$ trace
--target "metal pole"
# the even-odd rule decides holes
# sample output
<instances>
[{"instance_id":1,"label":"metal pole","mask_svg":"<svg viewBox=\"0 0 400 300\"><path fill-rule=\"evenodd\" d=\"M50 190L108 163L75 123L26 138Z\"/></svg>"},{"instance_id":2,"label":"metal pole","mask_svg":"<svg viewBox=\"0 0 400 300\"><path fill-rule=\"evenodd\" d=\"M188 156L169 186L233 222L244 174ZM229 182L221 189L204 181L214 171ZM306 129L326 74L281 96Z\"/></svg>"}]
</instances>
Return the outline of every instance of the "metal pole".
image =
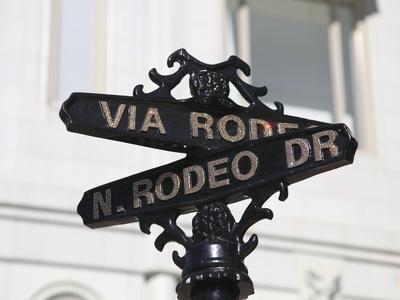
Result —
<instances>
[{"instance_id":1,"label":"metal pole","mask_svg":"<svg viewBox=\"0 0 400 300\"><path fill-rule=\"evenodd\" d=\"M205 299L220 300L224 299L231 300L245 299L254 292L253 284L248 275L248 271L243 261L246 256L253 250L241 240L240 227L235 221L227 205L223 202L217 202L204 205L198 208L197 212L192 221L193 233L192 240L188 247L185 255L181 258L176 252L173 256L174 261L182 270L182 279L177 288L178 300L198 300Z\"/></svg>"},{"instance_id":2,"label":"metal pole","mask_svg":"<svg viewBox=\"0 0 400 300\"><path fill-rule=\"evenodd\" d=\"M193 300L211 300L209 299L216 300L238 300L240 291L234 284L227 282L203 282L194 286L192 292L192 296L191 294Z\"/></svg>"}]
</instances>

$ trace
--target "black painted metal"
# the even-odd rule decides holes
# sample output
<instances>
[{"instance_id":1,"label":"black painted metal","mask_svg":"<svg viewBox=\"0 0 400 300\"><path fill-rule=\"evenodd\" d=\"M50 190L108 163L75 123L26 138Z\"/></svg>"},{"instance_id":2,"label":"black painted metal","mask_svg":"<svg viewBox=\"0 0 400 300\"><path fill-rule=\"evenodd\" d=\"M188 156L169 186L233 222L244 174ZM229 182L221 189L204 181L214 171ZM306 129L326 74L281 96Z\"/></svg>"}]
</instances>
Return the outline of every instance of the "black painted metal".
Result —
<instances>
[{"instance_id":1,"label":"black painted metal","mask_svg":"<svg viewBox=\"0 0 400 300\"><path fill-rule=\"evenodd\" d=\"M193 300L221 300L225 299L234 300L239 299L239 295L240 291L236 286L228 282L220 281L216 282L210 281L204 281L206 282L199 283L195 285L192 291L192 296L191 296Z\"/></svg>"},{"instance_id":2,"label":"black painted metal","mask_svg":"<svg viewBox=\"0 0 400 300\"><path fill-rule=\"evenodd\" d=\"M243 241L243 235L252 222L255 222L257 218L256 214L247 214L248 220L246 217L238 223L236 223L228 207L222 202L216 202L201 206L192 221L193 231L193 236L187 252L184 257L179 257L175 251L173 257L176 264L183 269L181 283L177 286L178 299L190 299L190 295L196 295L195 299L240 299L244 299L254 292L253 285L243 261L246 256L253 251L257 243L257 238L254 234L247 243ZM272 218L272 212L267 209L256 208L253 212L258 211L260 218Z\"/></svg>"},{"instance_id":3,"label":"black painted metal","mask_svg":"<svg viewBox=\"0 0 400 300\"><path fill-rule=\"evenodd\" d=\"M176 162L134 175L91 189L85 193L78 207L78 212L86 225L93 228L109 226L118 224L139 221L146 224L146 219L152 219L162 213L168 214L177 210L180 214L193 211L199 205L223 199L229 204L247 198L252 195L253 191L268 185L272 187L281 182L287 185L306 179L314 175L351 163L353 159L355 143L346 127L339 124L337 125L326 125L280 135L267 139L239 144L228 149L215 151L209 151L202 155L191 156ZM200 166L207 174L207 162L226 157L231 162L234 156L249 148L259 159L258 171L251 179L244 181L238 180L231 174L227 175L230 184L220 188L213 189L208 186L207 179L202 189L195 193L185 194L184 188L180 188L176 196L168 201L155 200L154 204L148 205L143 200L143 207L137 209L133 205L133 194L132 183L148 178L154 184L161 175L167 172L177 173L181 179L183 169L192 165ZM303 138L312 142L312 134L328 129L333 130L338 133L338 156L321 161L315 161L311 156L305 164L292 169L287 169L285 153L285 141L294 138ZM95 193L101 193L105 198L106 190L110 190L114 199L112 204L110 216L103 215L93 218L93 199Z\"/></svg>"},{"instance_id":4,"label":"black painted metal","mask_svg":"<svg viewBox=\"0 0 400 300\"><path fill-rule=\"evenodd\" d=\"M214 128L220 118L226 115L237 115L246 125L248 130L250 118L266 119L271 125L274 135L278 135L277 128L278 122L299 123L299 129L305 129L314 125L326 125L326 123L282 114L278 111L272 110L263 104L245 107L236 104L228 98L221 104L211 105L207 103L203 104L195 97L187 99L177 100L173 98L142 98L136 96L107 95L87 93L73 93L63 105L60 111L60 116L69 131L97 137L171 151L187 153L191 155L204 150L216 150L228 147L232 144L221 137L218 131L214 131L214 139L203 138L203 133L199 138L193 139L188 134L191 112L203 112L209 114L213 119ZM110 128L105 120L99 104L99 100L106 101L113 112L117 110L118 105L135 105L137 112L137 130L128 130L128 108L125 109L117 128ZM146 111L151 107L157 107L163 119L166 131L166 135L160 135L157 130L152 129L145 133L140 130ZM250 141L248 131L242 142ZM279 105L283 110L283 105ZM228 130L235 129L229 127Z\"/></svg>"},{"instance_id":5,"label":"black painted metal","mask_svg":"<svg viewBox=\"0 0 400 300\"><path fill-rule=\"evenodd\" d=\"M250 226L263 219L273 219L272 211L261 206L275 193L279 191L279 200L285 200L288 196L288 185L310 177L353 162L357 144L345 124L331 124L284 115L283 104L275 102L276 110L265 105L257 98L266 94L268 89L254 87L242 81L237 74L238 70L250 76L250 66L233 55L225 62L214 65L205 64L197 60L182 49L173 53L167 61L170 68L176 61L181 66L175 73L165 76L159 74L153 68L148 75L159 87L151 93L144 93L141 85L135 87L133 97L80 93L74 93L62 106L60 116L69 131L109 139L189 154L185 159L91 189L85 193L78 207L78 211L87 226L94 228L138 221L142 231L149 234L151 225L156 223L165 230L155 240L155 247L161 251L168 242L174 241L184 246L186 252L182 257L174 250L172 259L182 271L182 279L176 288L178 299L245 299L254 292L253 285L243 260L257 247L258 237L254 233L246 242L243 238ZM225 157L230 163L239 152L250 151L259 159L255 175L244 181L234 177L233 170L225 173L231 184L220 187L208 187L206 183L197 192L187 193L181 187L172 199L164 200L156 199L148 204L143 200L139 206L133 206L132 183L145 179L153 182L150 193L154 193L154 183L160 175L172 172L181 178L185 167L196 165L206 170L209 162ZM211 115L214 125L222 116L236 115L246 124L255 118L269 121L274 136L251 138L248 133L241 141L231 142L224 139L220 132L214 132L214 139L209 139L204 136L193 138L190 133L190 115L194 111ZM311 153L305 162L293 168L287 165L286 141L300 137L312 145L313 135L327 130L334 132L336 137L337 155L317 160L313 158ZM139 128L148 109L157 109L163 119L164 133L154 128L144 132ZM193 98L178 100L172 97L171 92L187 73L190 77L189 84ZM196 210L192 223L194 233L189 238L176 222L179 215ZM234 220L227 204L248 198L252 199L239 221ZM239 106L229 98L229 81L233 84L248 103L248 107ZM296 123L299 127L284 133L278 131L278 123ZM115 123L110 126L99 101L105 101ZM135 110L135 126L129 123L132 119L132 106ZM232 124L226 123L227 131L238 130ZM249 161L243 161L241 169L249 169ZM120 119L116 122L117 111L120 111ZM172 188L166 184L163 188Z\"/></svg>"}]
</instances>

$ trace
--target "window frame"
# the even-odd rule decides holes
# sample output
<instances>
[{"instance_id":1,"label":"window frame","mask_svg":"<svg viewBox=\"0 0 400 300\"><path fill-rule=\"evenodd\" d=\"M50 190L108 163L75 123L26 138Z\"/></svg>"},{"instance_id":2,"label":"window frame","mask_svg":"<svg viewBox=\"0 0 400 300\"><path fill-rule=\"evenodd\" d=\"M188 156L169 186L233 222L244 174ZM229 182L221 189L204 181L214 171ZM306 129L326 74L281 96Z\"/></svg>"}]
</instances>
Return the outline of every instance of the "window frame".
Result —
<instances>
[{"instance_id":1,"label":"window frame","mask_svg":"<svg viewBox=\"0 0 400 300\"><path fill-rule=\"evenodd\" d=\"M337 9L338 5L343 4L350 5L353 10L354 20L354 26L351 33L350 42L351 53L350 57L353 96L354 114L353 118L354 126L357 130L357 134L360 138L360 144L362 149L371 152L375 152L373 140L374 133L373 120L373 115L370 94L370 75L368 61L368 53L366 43L366 31L364 19L366 14L366 10L364 1L352 0L300 0L303 1L313 1L324 2L330 5L331 17L328 29L328 40L332 93L333 109L332 113L334 122L339 123L346 123L347 114L346 109L345 80L344 75L342 32L341 23L337 15ZM238 0L233 3L229 3L231 7L236 7L237 33L237 53L242 59L251 64L251 46L250 9L245 0ZM251 81L250 77L247 81Z\"/></svg>"},{"instance_id":2,"label":"window frame","mask_svg":"<svg viewBox=\"0 0 400 300\"><path fill-rule=\"evenodd\" d=\"M50 14L50 27L48 39L49 48L48 55L47 82L47 104L51 107L59 108L60 103L67 99L61 99L59 96L59 78L60 72L59 68L61 59L60 54L61 41L60 38L61 29L60 22L60 18L62 14L61 9L61 0L52 0L49 6ZM107 0L96 0L94 3L94 24L92 29L94 33L94 58L93 68L91 71L93 74L93 83L94 91L87 91L90 92L104 92L106 88L106 66L107 44Z\"/></svg>"}]
</instances>

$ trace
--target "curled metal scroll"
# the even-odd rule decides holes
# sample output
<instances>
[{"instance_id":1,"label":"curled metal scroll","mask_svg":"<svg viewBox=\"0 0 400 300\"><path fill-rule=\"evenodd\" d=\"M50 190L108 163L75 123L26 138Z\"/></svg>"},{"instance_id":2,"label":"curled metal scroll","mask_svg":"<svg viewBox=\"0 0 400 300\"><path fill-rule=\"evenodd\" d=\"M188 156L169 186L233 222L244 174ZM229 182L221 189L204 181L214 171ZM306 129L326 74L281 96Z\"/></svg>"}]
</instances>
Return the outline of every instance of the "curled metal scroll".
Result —
<instances>
[{"instance_id":1,"label":"curled metal scroll","mask_svg":"<svg viewBox=\"0 0 400 300\"><path fill-rule=\"evenodd\" d=\"M276 110L270 108L260 101L259 97L265 96L268 90L265 86L261 87L255 87L243 81L237 74L238 70L242 71L246 76L250 76L250 66L242 60L236 56L230 56L227 61L213 65L204 63L191 56L185 49L179 49L170 55L167 62L168 67L172 67L176 62L180 65L179 69L174 73L169 75L160 75L155 68L151 69L149 73L149 78L159 87L153 91L146 94L143 90L143 85L137 85L133 91L134 96L141 97L152 97L174 99L171 92L180 82L186 75L190 75L190 90L194 101L201 99L206 106L211 100L213 104L228 105L232 103L229 97L229 82L232 83L243 97L249 104L249 109L260 109L277 112L283 115L284 111L283 103L275 102Z\"/></svg>"}]
</instances>

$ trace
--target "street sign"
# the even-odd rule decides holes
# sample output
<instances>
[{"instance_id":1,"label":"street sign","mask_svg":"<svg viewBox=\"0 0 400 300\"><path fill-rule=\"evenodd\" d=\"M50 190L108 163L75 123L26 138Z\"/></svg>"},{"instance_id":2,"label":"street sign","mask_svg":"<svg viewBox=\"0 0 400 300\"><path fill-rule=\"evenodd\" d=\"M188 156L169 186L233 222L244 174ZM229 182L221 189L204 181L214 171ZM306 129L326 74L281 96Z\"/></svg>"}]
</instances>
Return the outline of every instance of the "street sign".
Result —
<instances>
[{"instance_id":1,"label":"street sign","mask_svg":"<svg viewBox=\"0 0 400 300\"><path fill-rule=\"evenodd\" d=\"M94 228L101 227L136 221L165 211L178 210L182 213L186 211L193 211L196 206L226 198L228 203L248 198L253 190L278 181L283 181L288 185L315 175L347 164L352 163L356 144L349 131L345 125L327 125L289 133L259 141L244 143L228 149L206 153L202 155L186 158L179 161L97 187L86 192L78 207L78 212L87 226Z\"/></svg>"},{"instance_id":2,"label":"street sign","mask_svg":"<svg viewBox=\"0 0 400 300\"><path fill-rule=\"evenodd\" d=\"M93 228L110 226L138 221L143 232L150 233L151 224L159 224L164 230L155 241L156 248L161 251L167 242L174 241L185 247L186 253L182 257L175 251L172 256L175 264L182 269L182 280L177 287L178 299L244 299L254 292L253 285L243 261L257 246L258 240L254 233L246 242L243 238L250 226L262 219L271 219L273 214L268 208L262 208L265 201L276 192L280 192L279 200L286 200L289 185L327 171L352 163L358 144L345 124L333 124L286 115L282 104L275 101L275 110L264 104L259 98L267 93L267 88L250 86L241 79L237 72L250 76L250 66L233 55L225 62L214 65L204 64L188 54L183 48L168 57L168 67L177 62L180 66L176 72L166 76L158 74L154 68L148 75L159 88L149 93L144 93L141 85L134 87L133 96L123 96L83 93L74 93L62 105L60 116L69 131L97 137L166 150L188 153L184 159L97 187L85 192L77 210L86 226ZM193 221L193 235L188 237L176 222L180 214L196 211ZM187 99L175 99L170 92L189 74L189 85L192 97ZM252 199L238 222L234 219L227 205L248 198ZM233 84L249 106L238 105L229 97L229 84Z\"/></svg>"},{"instance_id":3,"label":"street sign","mask_svg":"<svg viewBox=\"0 0 400 300\"><path fill-rule=\"evenodd\" d=\"M198 150L216 150L237 143L256 140L284 133L290 130L307 128L311 126L322 125L325 123L286 115L273 111L264 105L260 105L256 108L239 106L228 98L223 104L205 105L197 98L183 99L185 100L145 98L124 96L93 94L85 93L73 93L69 99L63 104L60 115L68 130L73 132L166 150L186 153Z\"/></svg>"}]
</instances>

